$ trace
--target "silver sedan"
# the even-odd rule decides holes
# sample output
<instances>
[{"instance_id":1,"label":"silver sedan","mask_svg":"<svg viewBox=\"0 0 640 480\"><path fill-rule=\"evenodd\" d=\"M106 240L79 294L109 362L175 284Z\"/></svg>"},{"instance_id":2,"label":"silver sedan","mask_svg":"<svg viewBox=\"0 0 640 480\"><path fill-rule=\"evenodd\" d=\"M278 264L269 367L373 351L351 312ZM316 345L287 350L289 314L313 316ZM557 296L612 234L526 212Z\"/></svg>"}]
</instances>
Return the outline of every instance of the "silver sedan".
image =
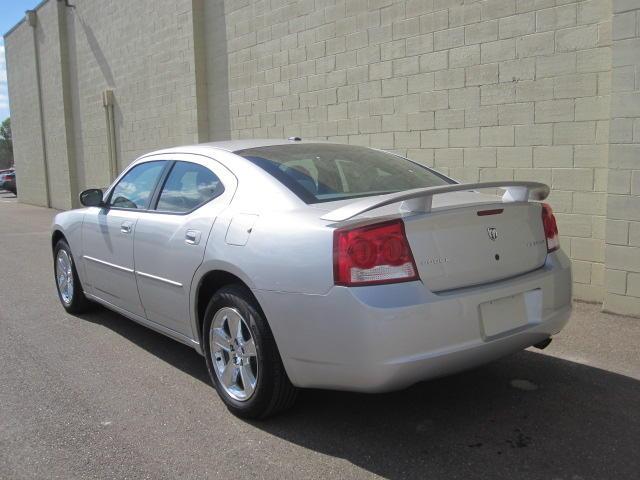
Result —
<instances>
[{"instance_id":1,"label":"silver sedan","mask_svg":"<svg viewBox=\"0 0 640 480\"><path fill-rule=\"evenodd\" d=\"M107 190L84 190L80 199L85 208L59 213L54 220L52 239L56 283L62 306L75 314L97 303L188 345L203 355L218 394L233 413L250 418L267 417L292 405L299 387L374 392L401 389L419 381L470 368L533 345L543 348L567 323L571 308L571 273L569 260L560 248L556 223L551 207L541 201L549 194L548 186L533 182L500 182L461 184L433 170L392 153L356 146L294 140L247 140L194 145L153 152L134 161Z\"/></svg>"}]
</instances>

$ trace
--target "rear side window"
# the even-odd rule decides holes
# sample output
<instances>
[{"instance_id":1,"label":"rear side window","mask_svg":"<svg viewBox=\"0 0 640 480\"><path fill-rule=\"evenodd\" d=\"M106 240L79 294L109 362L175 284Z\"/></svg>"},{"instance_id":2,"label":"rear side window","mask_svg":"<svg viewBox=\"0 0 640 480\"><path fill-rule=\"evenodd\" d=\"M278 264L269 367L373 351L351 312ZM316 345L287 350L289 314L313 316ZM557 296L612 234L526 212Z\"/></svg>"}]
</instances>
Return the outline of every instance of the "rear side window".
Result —
<instances>
[{"instance_id":1,"label":"rear side window","mask_svg":"<svg viewBox=\"0 0 640 480\"><path fill-rule=\"evenodd\" d=\"M180 161L175 163L164 184L157 203L156 210L168 212L185 213L193 210L223 193L224 188L218 177L209 169L198 164Z\"/></svg>"},{"instance_id":2,"label":"rear side window","mask_svg":"<svg viewBox=\"0 0 640 480\"><path fill-rule=\"evenodd\" d=\"M257 165L272 175L286 186L305 202L309 204L391 193L417 188L437 186L451 183L447 178L403 157L359 146L320 144L295 144L261 147L242 150L234 152Z\"/></svg>"},{"instance_id":3,"label":"rear side window","mask_svg":"<svg viewBox=\"0 0 640 480\"><path fill-rule=\"evenodd\" d=\"M132 168L118 183L114 188L110 198L110 206L117 208L128 209L146 209L157 182L166 164L166 161L153 161L140 164Z\"/></svg>"}]
</instances>

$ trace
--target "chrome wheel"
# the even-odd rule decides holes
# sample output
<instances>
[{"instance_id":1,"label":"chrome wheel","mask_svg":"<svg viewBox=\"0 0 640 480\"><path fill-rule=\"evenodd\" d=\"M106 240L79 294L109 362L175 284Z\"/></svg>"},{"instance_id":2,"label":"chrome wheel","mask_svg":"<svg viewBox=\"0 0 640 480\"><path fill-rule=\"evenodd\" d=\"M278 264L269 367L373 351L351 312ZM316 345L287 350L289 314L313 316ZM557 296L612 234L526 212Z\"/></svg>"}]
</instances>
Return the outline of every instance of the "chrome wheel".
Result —
<instances>
[{"instance_id":1,"label":"chrome wheel","mask_svg":"<svg viewBox=\"0 0 640 480\"><path fill-rule=\"evenodd\" d=\"M217 312L212 320L209 335L209 342L211 354L211 358L217 378L227 394L236 400L245 401L251 397L255 390L259 373L255 343L248 325L238 310L228 307L224 307Z\"/></svg>"},{"instance_id":2,"label":"chrome wheel","mask_svg":"<svg viewBox=\"0 0 640 480\"><path fill-rule=\"evenodd\" d=\"M74 288L74 282L72 264L70 256L66 250L60 249L58 252L56 259L56 273L57 285L61 298L65 305L70 305L73 300Z\"/></svg>"}]
</instances>

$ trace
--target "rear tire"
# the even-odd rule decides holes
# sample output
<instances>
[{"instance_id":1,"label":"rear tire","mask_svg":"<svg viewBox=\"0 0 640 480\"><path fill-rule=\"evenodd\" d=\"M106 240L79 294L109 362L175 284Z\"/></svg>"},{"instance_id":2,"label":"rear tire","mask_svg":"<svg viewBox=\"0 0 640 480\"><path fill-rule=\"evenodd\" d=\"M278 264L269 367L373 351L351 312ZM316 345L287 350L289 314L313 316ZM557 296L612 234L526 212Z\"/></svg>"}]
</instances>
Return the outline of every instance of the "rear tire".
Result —
<instances>
[{"instance_id":1,"label":"rear tire","mask_svg":"<svg viewBox=\"0 0 640 480\"><path fill-rule=\"evenodd\" d=\"M71 250L65 239L59 240L54 248L54 276L59 299L62 305L68 313L75 314L79 314L88 310L92 305L85 295L76 269L75 264Z\"/></svg>"},{"instance_id":2,"label":"rear tire","mask_svg":"<svg viewBox=\"0 0 640 480\"><path fill-rule=\"evenodd\" d=\"M207 367L211 379L220 397L230 411L236 416L249 419L257 419L269 417L292 406L297 396L297 390L291 383L284 369L281 358L271 331L256 301L250 291L242 285L231 285L218 290L211 299L206 310L203 325L203 342Z\"/></svg>"}]
</instances>

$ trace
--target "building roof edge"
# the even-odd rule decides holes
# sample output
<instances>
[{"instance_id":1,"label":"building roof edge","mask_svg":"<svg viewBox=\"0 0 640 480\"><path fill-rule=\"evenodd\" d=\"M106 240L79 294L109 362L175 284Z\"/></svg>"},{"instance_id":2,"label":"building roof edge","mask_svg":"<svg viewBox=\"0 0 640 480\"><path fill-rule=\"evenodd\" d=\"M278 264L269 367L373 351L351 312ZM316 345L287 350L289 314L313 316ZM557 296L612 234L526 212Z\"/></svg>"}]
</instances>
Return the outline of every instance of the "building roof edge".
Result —
<instances>
[{"instance_id":1,"label":"building roof edge","mask_svg":"<svg viewBox=\"0 0 640 480\"><path fill-rule=\"evenodd\" d=\"M23 18L12 27L5 33L3 34L3 38L7 37L16 30L19 26L25 22L25 18L23 15ZM26 11L36 11L41 8L44 4L48 2L50 0L43 0L40 2L32 9Z\"/></svg>"}]
</instances>

